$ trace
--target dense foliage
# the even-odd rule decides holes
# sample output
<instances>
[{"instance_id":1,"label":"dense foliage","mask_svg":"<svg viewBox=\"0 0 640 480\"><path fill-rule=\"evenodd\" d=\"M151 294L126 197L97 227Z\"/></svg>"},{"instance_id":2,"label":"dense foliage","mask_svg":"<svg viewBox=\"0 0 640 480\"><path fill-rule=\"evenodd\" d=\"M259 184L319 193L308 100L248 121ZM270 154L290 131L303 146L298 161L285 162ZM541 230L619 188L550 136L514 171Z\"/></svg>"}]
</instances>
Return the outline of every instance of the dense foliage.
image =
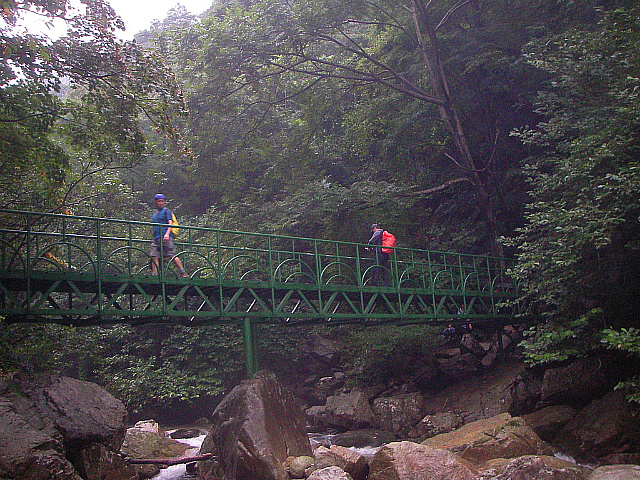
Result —
<instances>
[{"instance_id":1,"label":"dense foliage","mask_svg":"<svg viewBox=\"0 0 640 480\"><path fill-rule=\"evenodd\" d=\"M528 312L548 319L548 323L536 328L531 341L524 344L535 362L566 359L599 347L600 331L606 326L605 342L634 353L628 342L612 342L615 328L625 328L620 335L627 338L638 326L638 304L640 265L640 172L638 162L640 147L640 59L637 47L640 36L640 11L637 7L629 10L619 9L605 13L596 28L589 32L574 29L529 45L526 55L529 62L548 72L551 80L539 94L536 106L546 119L534 128L524 128L513 132L540 152L529 159L525 168L529 176L534 200L529 206L526 223L516 241L520 251L519 263L515 273L524 288Z\"/></svg>"},{"instance_id":2,"label":"dense foliage","mask_svg":"<svg viewBox=\"0 0 640 480\"><path fill-rule=\"evenodd\" d=\"M102 0L84 0L79 6L69 0L1 0L0 41L3 47L0 56L0 184L2 189L1 206L5 208L25 208L52 211L70 209L85 213L90 206L99 208L108 203L108 198L120 194L127 195L127 188L114 173L123 168L130 168L140 162L148 148L140 118L141 114L180 149L181 138L173 125L172 117L185 113L184 99L173 74L153 53L142 49L136 43L119 41L114 32L124 26L111 7ZM66 29L66 35L53 40L41 34L24 33L21 21L42 19L44 30L45 21ZM123 202L130 209L132 202Z\"/></svg>"}]
</instances>

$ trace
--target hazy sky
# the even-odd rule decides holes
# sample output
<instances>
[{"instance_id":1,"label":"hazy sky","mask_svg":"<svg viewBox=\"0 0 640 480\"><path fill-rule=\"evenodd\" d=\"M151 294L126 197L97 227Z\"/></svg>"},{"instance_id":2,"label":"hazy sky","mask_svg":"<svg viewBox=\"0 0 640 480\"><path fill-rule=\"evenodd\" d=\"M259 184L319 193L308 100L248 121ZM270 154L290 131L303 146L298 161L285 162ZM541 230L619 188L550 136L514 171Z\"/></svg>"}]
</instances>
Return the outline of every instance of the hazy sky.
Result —
<instances>
[{"instance_id":1,"label":"hazy sky","mask_svg":"<svg viewBox=\"0 0 640 480\"><path fill-rule=\"evenodd\" d=\"M189 12L195 15L199 15L211 6L214 0L107 0L125 23L126 30L117 32L118 36L123 39L131 40L136 33L149 28L154 20L164 21L169 10L182 3ZM56 38L66 33L66 26L61 22L54 22L54 27L46 27L40 16L27 12L20 20L19 25L26 28L33 33L46 35L51 38Z\"/></svg>"},{"instance_id":2,"label":"hazy sky","mask_svg":"<svg viewBox=\"0 0 640 480\"><path fill-rule=\"evenodd\" d=\"M119 16L121 16L125 23L126 31L118 35L123 38L132 39L134 34L149 27L154 20L164 20L168 11L179 3L185 6L190 13L197 15L203 12L212 5L213 0L107 0L111 5Z\"/></svg>"}]
</instances>

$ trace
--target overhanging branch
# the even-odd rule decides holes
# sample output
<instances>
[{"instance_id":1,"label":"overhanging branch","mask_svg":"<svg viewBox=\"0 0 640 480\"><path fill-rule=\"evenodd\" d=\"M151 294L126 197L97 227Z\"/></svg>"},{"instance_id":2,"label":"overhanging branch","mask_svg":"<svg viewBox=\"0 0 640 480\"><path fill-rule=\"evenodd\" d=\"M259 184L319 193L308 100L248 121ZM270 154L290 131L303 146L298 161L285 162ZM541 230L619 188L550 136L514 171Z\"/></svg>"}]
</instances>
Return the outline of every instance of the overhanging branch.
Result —
<instances>
[{"instance_id":1,"label":"overhanging branch","mask_svg":"<svg viewBox=\"0 0 640 480\"><path fill-rule=\"evenodd\" d=\"M409 197L424 196L444 190L453 185L458 183L462 183L467 182L471 183L470 179L466 177L459 177L448 181L438 186L429 189L401 194L398 196L405 197Z\"/></svg>"}]
</instances>

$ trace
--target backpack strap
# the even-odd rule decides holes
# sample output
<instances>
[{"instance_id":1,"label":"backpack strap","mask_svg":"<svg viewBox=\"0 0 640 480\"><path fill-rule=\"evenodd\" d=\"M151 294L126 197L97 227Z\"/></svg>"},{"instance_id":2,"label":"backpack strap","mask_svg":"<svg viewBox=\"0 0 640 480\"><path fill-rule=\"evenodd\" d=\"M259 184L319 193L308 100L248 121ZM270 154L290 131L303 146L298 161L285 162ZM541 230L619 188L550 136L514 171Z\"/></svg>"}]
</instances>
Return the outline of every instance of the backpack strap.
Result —
<instances>
[{"instance_id":1,"label":"backpack strap","mask_svg":"<svg viewBox=\"0 0 640 480\"><path fill-rule=\"evenodd\" d=\"M165 207L165 212L166 222L169 228L173 226L173 215L172 211ZM175 239L175 235L172 228L171 231L170 236Z\"/></svg>"}]
</instances>

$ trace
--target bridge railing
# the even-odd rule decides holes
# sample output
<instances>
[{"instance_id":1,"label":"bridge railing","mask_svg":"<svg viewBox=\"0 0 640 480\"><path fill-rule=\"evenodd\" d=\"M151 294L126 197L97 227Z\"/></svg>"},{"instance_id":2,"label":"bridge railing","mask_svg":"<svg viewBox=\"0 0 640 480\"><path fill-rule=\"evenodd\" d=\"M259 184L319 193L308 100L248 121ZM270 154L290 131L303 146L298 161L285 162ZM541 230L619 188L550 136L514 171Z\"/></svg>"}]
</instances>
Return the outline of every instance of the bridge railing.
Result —
<instances>
[{"instance_id":1,"label":"bridge railing","mask_svg":"<svg viewBox=\"0 0 640 480\"><path fill-rule=\"evenodd\" d=\"M372 285L372 275L376 266L367 244L234 231L182 225L176 241L176 256L182 260L192 281L203 280L219 284L245 282L269 285L278 284L302 284L319 288L364 289L381 287ZM179 278L172 261L165 261L158 278L151 278L149 249L154 223L90 217L5 210L0 210L0 270L30 277L40 273L63 272L69 275L79 275L99 281L118 276L126 276L153 281L186 282L190 280ZM386 274L388 284L382 288L409 291L413 289L464 292L483 292L490 293L512 291L516 288L506 272L510 262L493 257L395 247Z\"/></svg>"}]
</instances>

